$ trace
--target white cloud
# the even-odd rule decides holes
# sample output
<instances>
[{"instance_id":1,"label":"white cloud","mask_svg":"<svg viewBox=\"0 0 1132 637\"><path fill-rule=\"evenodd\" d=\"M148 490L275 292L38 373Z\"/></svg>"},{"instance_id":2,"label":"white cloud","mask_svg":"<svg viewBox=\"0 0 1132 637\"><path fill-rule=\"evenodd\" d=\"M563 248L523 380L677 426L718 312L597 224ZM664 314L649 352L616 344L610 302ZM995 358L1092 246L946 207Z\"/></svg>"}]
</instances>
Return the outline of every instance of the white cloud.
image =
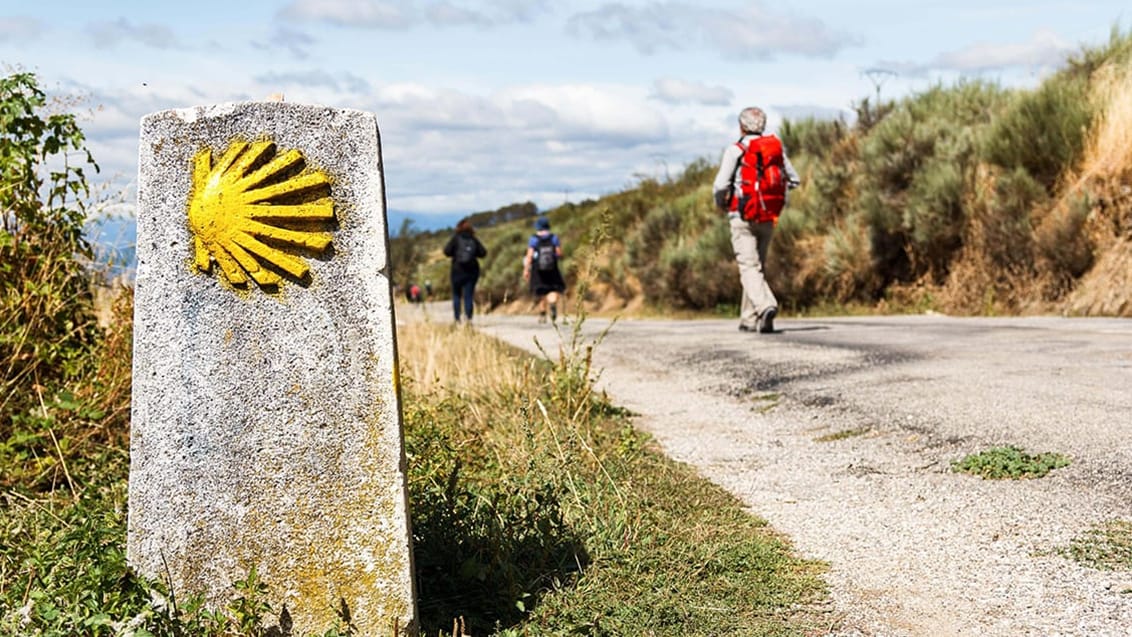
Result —
<instances>
[{"instance_id":1,"label":"white cloud","mask_svg":"<svg viewBox=\"0 0 1132 637\"><path fill-rule=\"evenodd\" d=\"M95 47L104 49L113 48L124 42L136 42L148 47L159 49L169 49L182 48L173 31L164 25L154 24L146 24L136 25L123 17L113 22L99 22L90 24L86 29L87 33L92 39Z\"/></svg>"},{"instance_id":2,"label":"white cloud","mask_svg":"<svg viewBox=\"0 0 1132 637\"><path fill-rule=\"evenodd\" d=\"M593 85L575 84L518 86L483 95L407 83L379 87L363 106L379 115L390 199L392 208L439 212L481 210L531 198L542 206L561 203L567 195L574 201L597 196L624 185L645 167L645 171L663 176L664 169L694 159L702 150L703 139L712 135L696 122L672 126L665 111L651 107L644 91L620 85Z\"/></svg>"},{"instance_id":3,"label":"white cloud","mask_svg":"<svg viewBox=\"0 0 1132 637\"><path fill-rule=\"evenodd\" d=\"M712 12L703 13L703 27L705 39L715 43L727 56L740 58L750 56L761 56L772 59L781 54L790 54L808 57L829 58L845 48L860 45L860 38L847 33L833 31L818 19L770 10L759 3L753 3L740 10L720 15Z\"/></svg>"},{"instance_id":4,"label":"white cloud","mask_svg":"<svg viewBox=\"0 0 1132 637\"><path fill-rule=\"evenodd\" d=\"M769 9L758 1L736 10L707 10L699 6L670 1L653 3L643 6L629 6L619 3L607 4L596 10L576 14L569 20L568 30L574 34L587 35L597 40L627 40L642 53L651 54L661 50L682 50L693 46L714 48L728 57L760 56L765 62L783 54L819 57L830 57L844 48L859 43L856 37L831 30L820 20Z\"/></svg>"},{"instance_id":5,"label":"white cloud","mask_svg":"<svg viewBox=\"0 0 1132 637\"><path fill-rule=\"evenodd\" d=\"M20 43L32 41L39 37L44 31L43 23L35 18L20 16L11 16L7 17L0 17L0 43Z\"/></svg>"},{"instance_id":6,"label":"white cloud","mask_svg":"<svg viewBox=\"0 0 1132 637\"><path fill-rule=\"evenodd\" d=\"M529 86L509 90L505 94L509 100L538 103L554 113L558 124L554 129L532 131L543 138L556 136L579 140L602 140L620 145L633 145L659 141L668 136L667 122L659 112L646 106L635 91L618 87L578 84L566 85Z\"/></svg>"},{"instance_id":7,"label":"white cloud","mask_svg":"<svg viewBox=\"0 0 1132 637\"><path fill-rule=\"evenodd\" d=\"M652 98L671 104L697 103L705 105L728 106L735 96L730 89L720 86L712 86L705 83L671 78L661 78L654 81Z\"/></svg>"},{"instance_id":8,"label":"white cloud","mask_svg":"<svg viewBox=\"0 0 1132 637\"><path fill-rule=\"evenodd\" d=\"M397 2L378 0L294 0L279 12L281 18L293 21L323 22L337 26L394 30L401 30L424 24L436 26L469 26L487 27L518 22L527 22L546 10L549 0L494 0L487 2L471 2L459 3L446 0L426 2L404 0Z\"/></svg>"},{"instance_id":9,"label":"white cloud","mask_svg":"<svg viewBox=\"0 0 1132 637\"><path fill-rule=\"evenodd\" d=\"M315 87L327 88L336 93L367 94L371 89L367 81L349 72L333 73L319 69L312 69L307 71L287 72L270 72L257 76L253 79L266 89L274 87L274 92L286 92L294 88L309 89Z\"/></svg>"},{"instance_id":10,"label":"white cloud","mask_svg":"<svg viewBox=\"0 0 1132 637\"><path fill-rule=\"evenodd\" d=\"M448 2L441 2L428 6L425 10L426 19L435 25L466 25L487 26L491 23L488 17L482 13L454 5Z\"/></svg>"},{"instance_id":11,"label":"white cloud","mask_svg":"<svg viewBox=\"0 0 1132 637\"><path fill-rule=\"evenodd\" d=\"M318 43L316 39L303 31L282 26L275 29L270 35L266 41L253 41L251 46L263 50L281 49L288 52L296 59L304 60L310 57L310 49Z\"/></svg>"},{"instance_id":12,"label":"white cloud","mask_svg":"<svg viewBox=\"0 0 1132 637\"><path fill-rule=\"evenodd\" d=\"M1037 31L1028 42L999 44L991 43L980 43L955 51L942 54L931 64L936 68L972 72L1001 69L1013 67L1032 68L1052 67L1062 65L1076 48L1051 31Z\"/></svg>"},{"instance_id":13,"label":"white cloud","mask_svg":"<svg viewBox=\"0 0 1132 637\"><path fill-rule=\"evenodd\" d=\"M992 71L1049 69L1061 66L1077 48L1051 31L1039 30L1028 41L1011 43L996 43L980 42L957 50L941 53L927 63L883 61L874 67L910 77L923 77L934 71L966 73L979 73Z\"/></svg>"},{"instance_id":14,"label":"white cloud","mask_svg":"<svg viewBox=\"0 0 1132 637\"><path fill-rule=\"evenodd\" d=\"M452 134L466 135L476 131L496 131L505 123L505 113L489 99L449 89L435 89L416 84L404 83L380 87L376 92L376 112L394 115L400 124L419 131L423 134L443 132L445 136Z\"/></svg>"},{"instance_id":15,"label":"white cloud","mask_svg":"<svg viewBox=\"0 0 1132 637\"><path fill-rule=\"evenodd\" d=\"M552 4L550 0L491 0L488 4L493 7L495 13L502 20L508 22L530 22L540 15L548 11Z\"/></svg>"},{"instance_id":16,"label":"white cloud","mask_svg":"<svg viewBox=\"0 0 1132 637\"><path fill-rule=\"evenodd\" d=\"M296 0L278 12L283 18L296 21L326 22L338 26L342 26L387 29L403 29L414 23L414 16L396 2L382 2L378 0Z\"/></svg>"},{"instance_id":17,"label":"white cloud","mask_svg":"<svg viewBox=\"0 0 1132 637\"><path fill-rule=\"evenodd\" d=\"M849 109L841 109L815 105L797 104L790 105L776 105L774 109L782 118L794 121L810 118L817 120L831 120L844 119L851 122L855 117L855 113Z\"/></svg>"}]
</instances>

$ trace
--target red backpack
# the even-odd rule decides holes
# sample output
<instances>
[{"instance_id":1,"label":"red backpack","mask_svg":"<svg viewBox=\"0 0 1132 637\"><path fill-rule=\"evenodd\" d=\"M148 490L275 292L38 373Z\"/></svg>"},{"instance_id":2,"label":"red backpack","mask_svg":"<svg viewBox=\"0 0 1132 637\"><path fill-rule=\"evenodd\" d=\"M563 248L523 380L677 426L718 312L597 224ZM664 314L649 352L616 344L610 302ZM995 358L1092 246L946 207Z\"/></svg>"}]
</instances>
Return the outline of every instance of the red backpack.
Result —
<instances>
[{"instance_id":1,"label":"red backpack","mask_svg":"<svg viewBox=\"0 0 1132 637\"><path fill-rule=\"evenodd\" d=\"M744 152L737 165L733 182L737 189L732 198L730 206L731 211L738 211L744 220L757 222L776 221L784 208L787 185L784 164L784 155L781 141L775 135L766 135L750 139L745 149L742 140L736 143Z\"/></svg>"}]
</instances>

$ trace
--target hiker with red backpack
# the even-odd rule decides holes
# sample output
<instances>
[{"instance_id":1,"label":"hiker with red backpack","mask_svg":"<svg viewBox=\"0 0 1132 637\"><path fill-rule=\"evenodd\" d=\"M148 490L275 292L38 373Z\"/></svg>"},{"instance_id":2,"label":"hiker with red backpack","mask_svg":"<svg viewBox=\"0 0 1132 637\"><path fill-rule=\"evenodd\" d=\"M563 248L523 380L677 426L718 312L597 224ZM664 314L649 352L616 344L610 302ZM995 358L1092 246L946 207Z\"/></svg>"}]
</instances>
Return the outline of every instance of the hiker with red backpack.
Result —
<instances>
[{"instance_id":1,"label":"hiker with red backpack","mask_svg":"<svg viewBox=\"0 0 1132 637\"><path fill-rule=\"evenodd\" d=\"M766 257L775 226L786 202L788 190L800 185L799 178L787 157L780 138L772 134L764 134L767 115L758 107L748 107L739 114L741 138L724 150L719 170L713 184L713 194L716 206L728 215L732 243L743 291L740 312L739 330L745 332L774 333L774 319L778 313L777 301L765 278Z\"/></svg>"},{"instance_id":2,"label":"hiker with red backpack","mask_svg":"<svg viewBox=\"0 0 1132 637\"><path fill-rule=\"evenodd\" d=\"M456 225L454 234L444 247L443 253L452 259L450 273L454 314L456 323L461 321L461 305L463 305L465 320L470 323L473 316L475 288L480 274L480 267L478 259L485 257L487 252L485 247L476 236L471 221L467 218L463 218Z\"/></svg>"},{"instance_id":3,"label":"hiker with red backpack","mask_svg":"<svg viewBox=\"0 0 1132 637\"><path fill-rule=\"evenodd\" d=\"M545 323L549 309L550 321L556 324L557 314L557 303L559 295L564 293L566 285L557 263L563 255L560 238L551 232L548 217L540 216L536 221L536 233L530 237L523 263L523 278L529 282L531 292L537 301L539 309L539 323Z\"/></svg>"}]
</instances>

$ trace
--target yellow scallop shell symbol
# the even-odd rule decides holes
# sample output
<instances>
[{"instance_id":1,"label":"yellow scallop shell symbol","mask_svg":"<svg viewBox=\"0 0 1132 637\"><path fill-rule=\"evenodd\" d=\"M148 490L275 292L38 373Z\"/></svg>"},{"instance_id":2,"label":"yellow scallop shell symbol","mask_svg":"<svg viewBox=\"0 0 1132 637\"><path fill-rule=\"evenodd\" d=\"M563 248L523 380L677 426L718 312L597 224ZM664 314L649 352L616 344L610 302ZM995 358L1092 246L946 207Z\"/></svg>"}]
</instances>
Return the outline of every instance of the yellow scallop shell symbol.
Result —
<instances>
[{"instance_id":1,"label":"yellow scallop shell symbol","mask_svg":"<svg viewBox=\"0 0 1132 637\"><path fill-rule=\"evenodd\" d=\"M293 149L278 154L272 141L247 142L238 140L231 143L215 162L211 150L206 148L196 153L193 163L193 188L189 203L188 219L193 238L194 265L202 271L210 272L213 261L219 265L220 275L233 285L245 286L249 278L261 286L278 286L286 275L302 280L309 274L309 266L302 253L323 252L333 240L327 228L335 220L329 179L320 171L308 171L302 153Z\"/></svg>"}]
</instances>

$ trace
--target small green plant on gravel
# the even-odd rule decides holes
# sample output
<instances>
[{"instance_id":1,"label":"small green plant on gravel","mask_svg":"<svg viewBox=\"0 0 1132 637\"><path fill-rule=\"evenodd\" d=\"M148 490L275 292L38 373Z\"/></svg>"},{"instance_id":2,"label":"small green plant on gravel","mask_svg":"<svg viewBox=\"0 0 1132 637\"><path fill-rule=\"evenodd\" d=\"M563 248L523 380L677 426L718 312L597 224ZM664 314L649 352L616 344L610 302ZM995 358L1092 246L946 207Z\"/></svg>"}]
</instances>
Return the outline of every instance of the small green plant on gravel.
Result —
<instances>
[{"instance_id":1,"label":"small green plant on gravel","mask_svg":"<svg viewBox=\"0 0 1132 637\"><path fill-rule=\"evenodd\" d=\"M1049 452L1032 455L1015 446L1001 446L967 456L952 462L952 469L957 472L964 472L980 476L986 479L1007 479L1038 478L1047 475L1051 470L1069 466L1070 460L1062 454Z\"/></svg>"},{"instance_id":2,"label":"small green plant on gravel","mask_svg":"<svg viewBox=\"0 0 1132 637\"><path fill-rule=\"evenodd\" d=\"M820 436L815 439L816 442L832 442L865 435L872 431L869 426L847 429Z\"/></svg>"},{"instance_id":3,"label":"small green plant on gravel","mask_svg":"<svg viewBox=\"0 0 1132 637\"><path fill-rule=\"evenodd\" d=\"M1089 567L1104 570L1132 571L1132 521L1124 520L1110 520L1093 527L1072 541L1069 546L1059 551L1062 555Z\"/></svg>"}]
</instances>

